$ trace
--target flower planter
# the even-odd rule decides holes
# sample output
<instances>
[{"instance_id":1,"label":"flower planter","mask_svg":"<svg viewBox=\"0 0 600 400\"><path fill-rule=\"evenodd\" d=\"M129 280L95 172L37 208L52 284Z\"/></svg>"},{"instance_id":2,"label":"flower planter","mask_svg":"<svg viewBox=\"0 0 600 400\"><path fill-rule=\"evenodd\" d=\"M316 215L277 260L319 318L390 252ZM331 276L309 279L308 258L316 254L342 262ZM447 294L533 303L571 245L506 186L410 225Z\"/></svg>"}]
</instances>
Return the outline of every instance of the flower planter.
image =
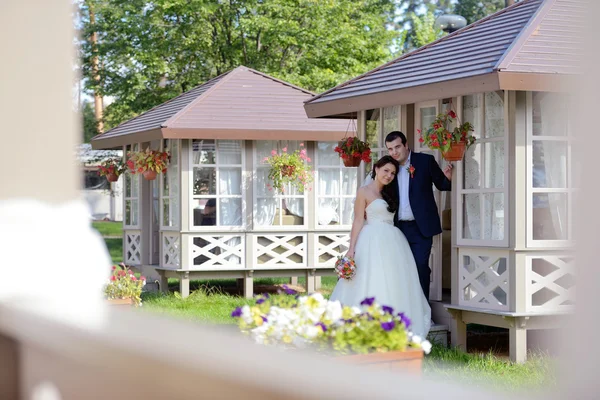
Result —
<instances>
[{"instance_id":1,"label":"flower planter","mask_svg":"<svg viewBox=\"0 0 600 400\"><path fill-rule=\"evenodd\" d=\"M410 348L404 351L395 351L380 353L363 354L339 356L341 360L347 363L358 365L380 370L407 372L416 375L422 375L422 369L423 351L420 349Z\"/></svg>"},{"instance_id":2,"label":"flower planter","mask_svg":"<svg viewBox=\"0 0 600 400\"><path fill-rule=\"evenodd\" d=\"M360 165L361 159L362 158L352 157L348 159L343 159L344 166L347 167L357 167Z\"/></svg>"},{"instance_id":3,"label":"flower planter","mask_svg":"<svg viewBox=\"0 0 600 400\"><path fill-rule=\"evenodd\" d=\"M133 300L130 298L127 298L123 299L109 299L107 300L109 305L116 306L133 306Z\"/></svg>"},{"instance_id":4,"label":"flower planter","mask_svg":"<svg viewBox=\"0 0 600 400\"><path fill-rule=\"evenodd\" d=\"M117 175L113 173L110 173L106 175L106 177L108 182L114 182L118 181L118 177Z\"/></svg>"},{"instance_id":5,"label":"flower planter","mask_svg":"<svg viewBox=\"0 0 600 400\"><path fill-rule=\"evenodd\" d=\"M148 170L143 172L143 177L147 180L155 180L157 175L156 171L150 170Z\"/></svg>"},{"instance_id":6,"label":"flower planter","mask_svg":"<svg viewBox=\"0 0 600 400\"><path fill-rule=\"evenodd\" d=\"M461 141L456 143L452 143L451 148L446 152L442 152L442 156L448 161L462 161L466 148L466 143L463 141Z\"/></svg>"}]
</instances>

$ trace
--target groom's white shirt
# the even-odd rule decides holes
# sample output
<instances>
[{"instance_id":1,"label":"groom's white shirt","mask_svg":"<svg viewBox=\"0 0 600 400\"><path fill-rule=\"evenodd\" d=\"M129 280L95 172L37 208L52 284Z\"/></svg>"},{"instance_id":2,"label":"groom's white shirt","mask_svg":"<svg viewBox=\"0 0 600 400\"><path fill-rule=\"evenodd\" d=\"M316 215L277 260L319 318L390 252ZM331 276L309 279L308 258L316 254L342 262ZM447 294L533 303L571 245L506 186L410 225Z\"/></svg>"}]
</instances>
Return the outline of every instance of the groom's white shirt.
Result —
<instances>
[{"instance_id":1,"label":"groom's white shirt","mask_svg":"<svg viewBox=\"0 0 600 400\"><path fill-rule=\"evenodd\" d=\"M410 164L412 153L411 151L404 165L400 165L400 169L398 174L398 178L399 200L400 198L398 217L399 220L414 220L414 216L410 205L409 196L409 186L410 174L407 168L412 164Z\"/></svg>"},{"instance_id":2,"label":"groom's white shirt","mask_svg":"<svg viewBox=\"0 0 600 400\"><path fill-rule=\"evenodd\" d=\"M410 165L410 159L412 154L412 150L404 166L400 165L400 170L398 174L398 182L399 198L400 200L398 218L400 220L414 220L414 216L410 205L409 196L409 184L410 174L407 169ZM367 185L373 181L370 172L364 180L361 186L362 187Z\"/></svg>"}]
</instances>

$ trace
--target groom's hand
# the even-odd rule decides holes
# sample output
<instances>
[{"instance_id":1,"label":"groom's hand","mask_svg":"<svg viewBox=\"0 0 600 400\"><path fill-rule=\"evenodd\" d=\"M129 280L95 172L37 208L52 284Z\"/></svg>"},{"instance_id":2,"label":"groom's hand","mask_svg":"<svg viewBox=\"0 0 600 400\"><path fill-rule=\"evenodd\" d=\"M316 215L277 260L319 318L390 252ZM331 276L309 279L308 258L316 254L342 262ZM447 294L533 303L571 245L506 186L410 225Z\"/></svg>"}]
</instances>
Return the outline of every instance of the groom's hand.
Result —
<instances>
[{"instance_id":1,"label":"groom's hand","mask_svg":"<svg viewBox=\"0 0 600 400\"><path fill-rule=\"evenodd\" d=\"M443 172L447 179L451 181L452 179L452 164L448 163Z\"/></svg>"}]
</instances>

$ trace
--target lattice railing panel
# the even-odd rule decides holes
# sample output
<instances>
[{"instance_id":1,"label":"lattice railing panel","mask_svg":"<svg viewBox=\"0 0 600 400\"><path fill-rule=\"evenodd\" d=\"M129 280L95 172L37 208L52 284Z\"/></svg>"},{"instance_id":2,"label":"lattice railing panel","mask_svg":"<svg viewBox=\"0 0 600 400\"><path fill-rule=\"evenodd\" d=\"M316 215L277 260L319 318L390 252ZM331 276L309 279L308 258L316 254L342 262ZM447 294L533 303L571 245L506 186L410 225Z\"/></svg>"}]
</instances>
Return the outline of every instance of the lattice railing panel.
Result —
<instances>
[{"instance_id":1,"label":"lattice railing panel","mask_svg":"<svg viewBox=\"0 0 600 400\"><path fill-rule=\"evenodd\" d=\"M244 254L245 244L243 235L235 234L225 234L217 235L213 234L211 235L191 236L189 239L190 247L192 254L192 263L195 266L208 267L240 267L244 265Z\"/></svg>"},{"instance_id":2,"label":"lattice railing panel","mask_svg":"<svg viewBox=\"0 0 600 400\"><path fill-rule=\"evenodd\" d=\"M575 280L574 263L575 261L573 257L547 256L538 256L534 257L527 257L526 262L526 273L527 278L526 291L527 307L528 311L548 311L564 309L575 305Z\"/></svg>"},{"instance_id":3,"label":"lattice railing panel","mask_svg":"<svg viewBox=\"0 0 600 400\"><path fill-rule=\"evenodd\" d=\"M510 294L509 281L508 257L492 253L473 253L461 252L459 259L459 304L473 307L508 311Z\"/></svg>"},{"instance_id":4,"label":"lattice railing panel","mask_svg":"<svg viewBox=\"0 0 600 400\"><path fill-rule=\"evenodd\" d=\"M316 266L331 266L333 267L338 256L345 255L349 247L350 234L346 233L331 233L327 234L315 234L315 242L314 246L316 250L314 264Z\"/></svg>"},{"instance_id":5,"label":"lattice railing panel","mask_svg":"<svg viewBox=\"0 0 600 400\"><path fill-rule=\"evenodd\" d=\"M163 233L162 242L163 266L167 267L171 267L180 268L180 238L179 234L171 234Z\"/></svg>"},{"instance_id":6,"label":"lattice railing panel","mask_svg":"<svg viewBox=\"0 0 600 400\"><path fill-rule=\"evenodd\" d=\"M124 257L124 263L129 264L135 265L141 263L141 231L125 231Z\"/></svg>"},{"instance_id":7,"label":"lattice railing panel","mask_svg":"<svg viewBox=\"0 0 600 400\"><path fill-rule=\"evenodd\" d=\"M254 258L255 264L261 265L294 266L305 266L307 258L306 249L306 234L274 234L270 235L259 235L253 236L254 243Z\"/></svg>"}]
</instances>

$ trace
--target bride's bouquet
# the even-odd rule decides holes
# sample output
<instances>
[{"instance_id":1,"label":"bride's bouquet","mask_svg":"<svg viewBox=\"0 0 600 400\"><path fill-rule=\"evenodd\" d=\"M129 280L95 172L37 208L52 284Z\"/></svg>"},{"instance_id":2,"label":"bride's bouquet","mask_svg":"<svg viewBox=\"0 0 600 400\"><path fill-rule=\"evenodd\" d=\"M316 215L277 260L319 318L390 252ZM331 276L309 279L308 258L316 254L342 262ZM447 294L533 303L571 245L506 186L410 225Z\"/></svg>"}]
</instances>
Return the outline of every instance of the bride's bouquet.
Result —
<instances>
[{"instance_id":1,"label":"bride's bouquet","mask_svg":"<svg viewBox=\"0 0 600 400\"><path fill-rule=\"evenodd\" d=\"M355 276L356 272L356 267L354 259L350 257L343 256L339 256L335 264L334 270L337 274L339 278L343 279L350 280Z\"/></svg>"}]
</instances>

